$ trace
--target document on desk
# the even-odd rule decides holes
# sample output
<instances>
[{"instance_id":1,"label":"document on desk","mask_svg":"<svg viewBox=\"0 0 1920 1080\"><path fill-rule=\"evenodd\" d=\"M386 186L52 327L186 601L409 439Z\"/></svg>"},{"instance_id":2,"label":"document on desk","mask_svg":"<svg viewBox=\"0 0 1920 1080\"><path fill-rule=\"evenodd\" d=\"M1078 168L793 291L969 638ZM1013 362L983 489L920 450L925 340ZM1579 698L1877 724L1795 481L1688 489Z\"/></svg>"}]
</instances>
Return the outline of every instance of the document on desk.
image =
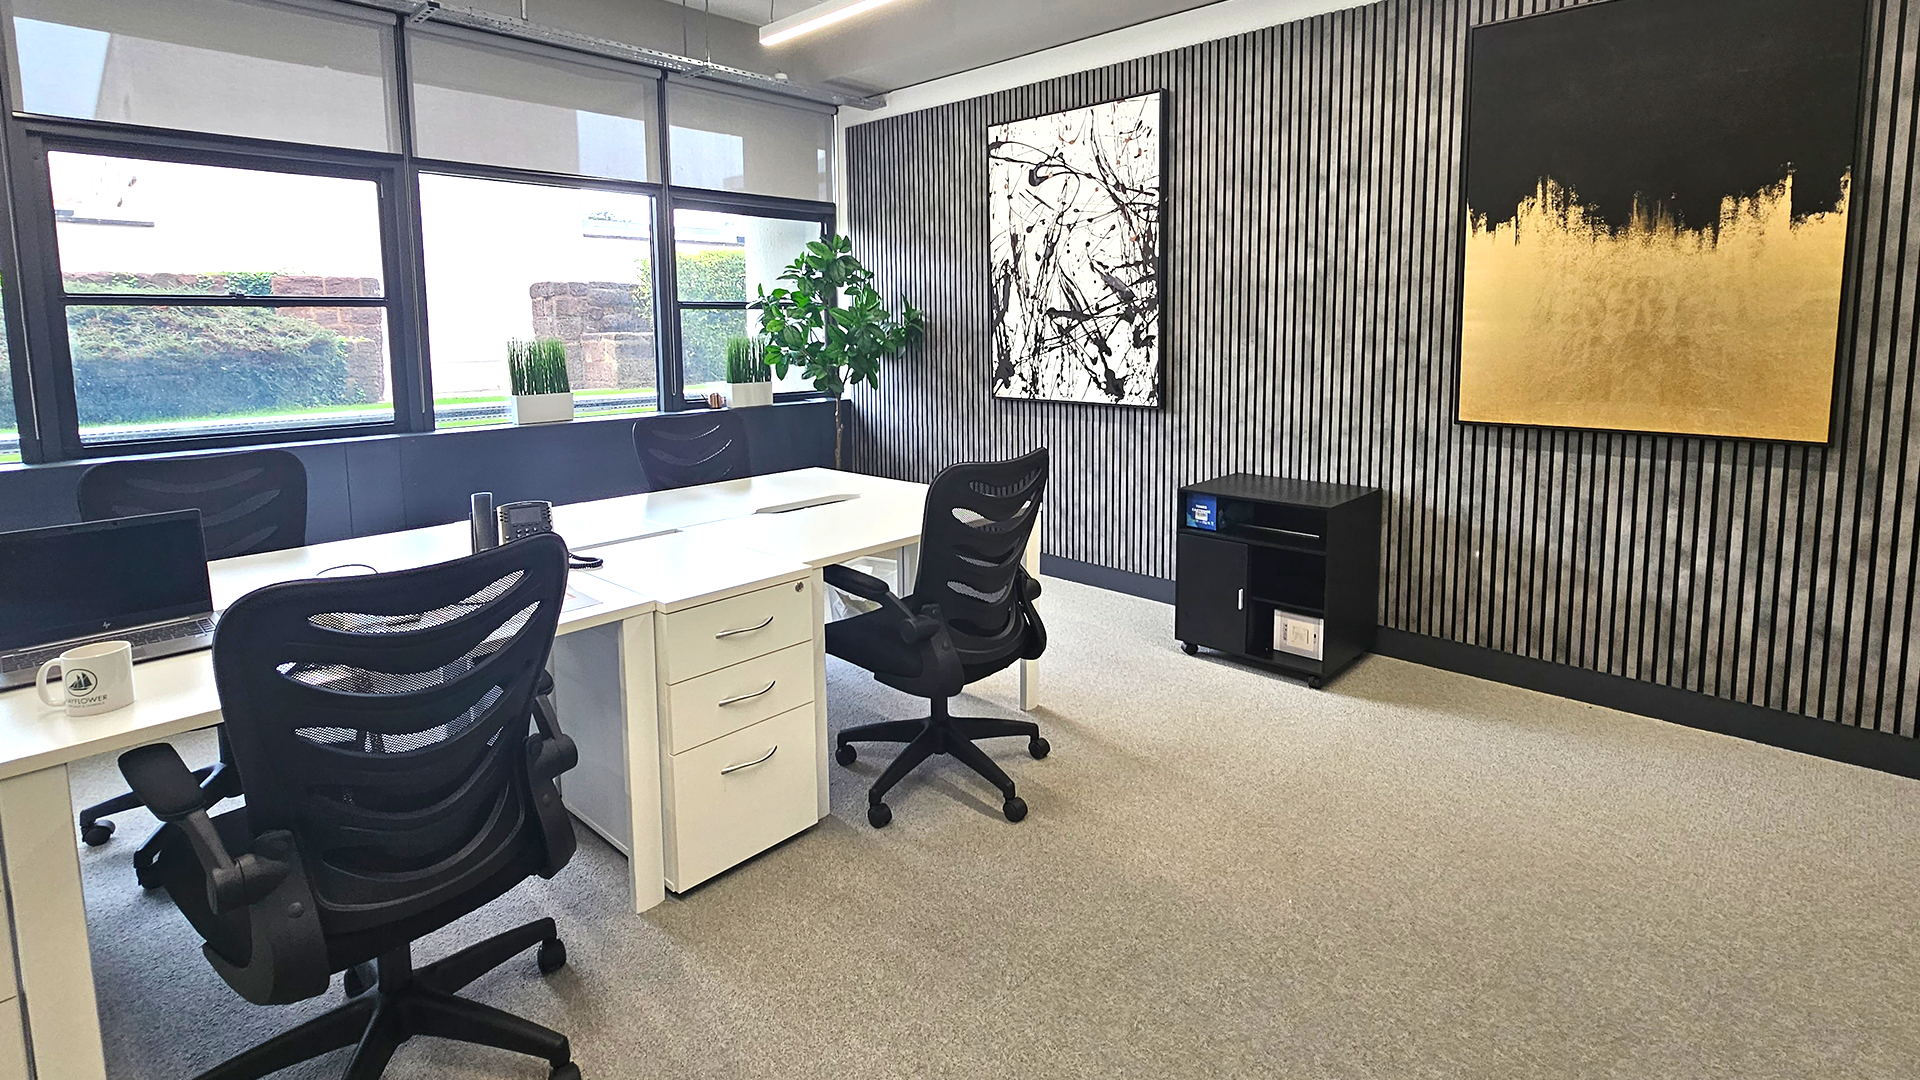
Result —
<instances>
[{"instance_id":1,"label":"document on desk","mask_svg":"<svg viewBox=\"0 0 1920 1080\"><path fill-rule=\"evenodd\" d=\"M603 601L583 590L576 584L573 576L569 574L569 579L563 600L562 613L570 612L599 605Z\"/></svg>"},{"instance_id":2,"label":"document on desk","mask_svg":"<svg viewBox=\"0 0 1920 1080\"><path fill-rule=\"evenodd\" d=\"M756 510L755 514L778 514L853 500L859 497L858 492L821 495L799 500L762 507Z\"/></svg>"}]
</instances>

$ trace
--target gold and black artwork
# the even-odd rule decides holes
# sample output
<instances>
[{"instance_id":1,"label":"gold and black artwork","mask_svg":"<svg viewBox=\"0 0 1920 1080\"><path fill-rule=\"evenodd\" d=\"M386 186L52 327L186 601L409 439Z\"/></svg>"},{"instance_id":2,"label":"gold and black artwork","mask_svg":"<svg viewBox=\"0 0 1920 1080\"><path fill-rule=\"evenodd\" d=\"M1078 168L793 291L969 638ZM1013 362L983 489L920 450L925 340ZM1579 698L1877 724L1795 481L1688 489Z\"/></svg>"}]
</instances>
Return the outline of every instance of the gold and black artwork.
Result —
<instances>
[{"instance_id":1,"label":"gold and black artwork","mask_svg":"<svg viewBox=\"0 0 1920 1080\"><path fill-rule=\"evenodd\" d=\"M1867 0L1609 0L1472 29L1466 159L1459 416L1462 421L1696 434L1810 442L1828 441L1855 164Z\"/></svg>"}]
</instances>

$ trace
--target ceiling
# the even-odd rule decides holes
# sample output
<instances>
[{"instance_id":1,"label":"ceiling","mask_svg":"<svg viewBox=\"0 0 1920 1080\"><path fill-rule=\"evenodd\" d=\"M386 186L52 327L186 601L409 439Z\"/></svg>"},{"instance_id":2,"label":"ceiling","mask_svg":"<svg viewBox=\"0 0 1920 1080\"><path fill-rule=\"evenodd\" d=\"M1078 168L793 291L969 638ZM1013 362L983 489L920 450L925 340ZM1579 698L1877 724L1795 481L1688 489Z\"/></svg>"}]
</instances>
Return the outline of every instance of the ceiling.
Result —
<instances>
[{"instance_id":1,"label":"ceiling","mask_svg":"<svg viewBox=\"0 0 1920 1080\"><path fill-rule=\"evenodd\" d=\"M882 93L1076 41L1209 4L1219 0L898 0L822 31L767 50L767 61L818 74L828 86L860 93ZM787 17L814 5L815 0L678 0L699 12L711 6L712 16L758 26Z\"/></svg>"}]
</instances>

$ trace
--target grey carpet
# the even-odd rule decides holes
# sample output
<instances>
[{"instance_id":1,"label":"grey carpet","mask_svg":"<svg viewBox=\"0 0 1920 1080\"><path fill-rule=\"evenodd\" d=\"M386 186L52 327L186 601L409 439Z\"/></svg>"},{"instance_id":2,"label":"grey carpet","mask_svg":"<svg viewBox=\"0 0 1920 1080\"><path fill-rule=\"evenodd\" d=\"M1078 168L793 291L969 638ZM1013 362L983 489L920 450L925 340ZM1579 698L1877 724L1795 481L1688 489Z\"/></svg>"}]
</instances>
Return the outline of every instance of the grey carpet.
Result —
<instances>
[{"instance_id":1,"label":"grey carpet","mask_svg":"<svg viewBox=\"0 0 1920 1080\"><path fill-rule=\"evenodd\" d=\"M1051 580L1041 604L1053 630L1040 716L1055 753L1035 763L1016 739L995 749L1033 809L1024 825L1004 823L990 788L947 760L924 768L895 794L895 825L877 833L864 824L864 789L887 755L833 770L833 816L799 838L640 918L625 912L624 862L593 837L555 882L533 882L421 946L424 960L544 911L559 919L573 964L544 982L529 955L473 985L472 995L568 1032L587 1078L1161 1077L1788 1078L1920 1076L1920 932L1920 783L1406 664L1370 658L1323 693L1176 650L1169 607ZM111 1078L178 1080L339 1000L274 1010L246 1005L223 987L166 901L138 893L127 861L146 825L133 813L108 848L82 851ZM389 1077L543 1078L544 1069L506 1054L421 1040L402 1049ZM830 679L835 724L914 715L913 702L836 663ZM1007 672L980 685L958 711L1012 716L1016 680ZM75 793L84 802L117 786L108 760L76 768ZM283 1076L336 1077L344 1052ZM205 760L211 740L185 740Z\"/></svg>"}]
</instances>

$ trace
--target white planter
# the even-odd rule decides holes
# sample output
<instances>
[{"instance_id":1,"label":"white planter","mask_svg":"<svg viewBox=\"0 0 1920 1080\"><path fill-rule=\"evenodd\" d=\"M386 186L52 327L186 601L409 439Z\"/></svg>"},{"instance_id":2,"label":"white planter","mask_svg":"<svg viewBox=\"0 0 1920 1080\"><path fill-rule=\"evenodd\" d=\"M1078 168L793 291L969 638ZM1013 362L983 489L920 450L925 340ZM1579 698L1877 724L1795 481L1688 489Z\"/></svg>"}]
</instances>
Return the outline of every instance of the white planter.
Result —
<instances>
[{"instance_id":1,"label":"white planter","mask_svg":"<svg viewBox=\"0 0 1920 1080\"><path fill-rule=\"evenodd\" d=\"M508 403L508 417L514 425L526 425L570 421L574 416L573 393L562 393L530 395L510 395Z\"/></svg>"},{"instance_id":2,"label":"white planter","mask_svg":"<svg viewBox=\"0 0 1920 1080\"><path fill-rule=\"evenodd\" d=\"M752 406L769 405L773 403L773 384L769 382L729 383L727 397L730 406L735 408Z\"/></svg>"}]
</instances>

